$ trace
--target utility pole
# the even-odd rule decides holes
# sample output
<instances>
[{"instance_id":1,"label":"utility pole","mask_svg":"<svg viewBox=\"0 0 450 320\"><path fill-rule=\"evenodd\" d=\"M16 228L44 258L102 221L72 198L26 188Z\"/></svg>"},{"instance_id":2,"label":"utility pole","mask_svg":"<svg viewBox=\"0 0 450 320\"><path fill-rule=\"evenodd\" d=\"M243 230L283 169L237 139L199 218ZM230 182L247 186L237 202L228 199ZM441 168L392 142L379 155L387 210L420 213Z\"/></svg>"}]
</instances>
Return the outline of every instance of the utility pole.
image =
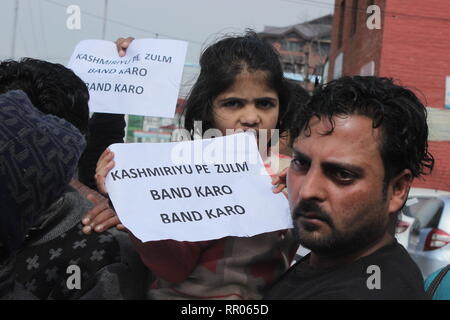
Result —
<instances>
[{"instance_id":1,"label":"utility pole","mask_svg":"<svg viewBox=\"0 0 450 320\"><path fill-rule=\"evenodd\" d=\"M305 62L305 77L304 81L307 83L309 83L309 70L310 66L309 62L310 48L310 43L307 43L308 47L304 50Z\"/></svg>"},{"instance_id":2,"label":"utility pole","mask_svg":"<svg viewBox=\"0 0 450 320\"><path fill-rule=\"evenodd\" d=\"M12 39L11 52L11 59L14 59L15 57L15 43L17 30L18 14L19 4L19 0L15 0L14 16L13 25Z\"/></svg>"},{"instance_id":3,"label":"utility pole","mask_svg":"<svg viewBox=\"0 0 450 320\"><path fill-rule=\"evenodd\" d=\"M102 38L104 40L105 40L106 32L107 13L108 5L108 0L105 0L104 3L104 8L103 21Z\"/></svg>"}]
</instances>

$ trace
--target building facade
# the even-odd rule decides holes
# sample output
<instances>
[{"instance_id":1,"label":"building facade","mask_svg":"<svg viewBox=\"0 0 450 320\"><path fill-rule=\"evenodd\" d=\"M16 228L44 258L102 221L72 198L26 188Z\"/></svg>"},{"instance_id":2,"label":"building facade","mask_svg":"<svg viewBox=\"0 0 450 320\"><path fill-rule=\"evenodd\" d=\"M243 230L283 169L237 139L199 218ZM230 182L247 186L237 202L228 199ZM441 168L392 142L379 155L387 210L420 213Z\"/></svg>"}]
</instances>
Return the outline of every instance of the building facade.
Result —
<instances>
[{"instance_id":1,"label":"building facade","mask_svg":"<svg viewBox=\"0 0 450 320\"><path fill-rule=\"evenodd\" d=\"M282 27L265 26L264 31L258 34L265 39L275 47L279 53L286 77L292 80L299 82L307 89L313 89L315 82L322 82L323 69L328 57L330 47L331 37L332 15L328 15L303 23Z\"/></svg>"},{"instance_id":2,"label":"building facade","mask_svg":"<svg viewBox=\"0 0 450 320\"><path fill-rule=\"evenodd\" d=\"M184 102L185 104L185 99L179 98L177 102L175 114L173 118L154 117L130 115L128 117L126 142L171 142L172 134L175 129L179 128L182 121Z\"/></svg>"}]
</instances>

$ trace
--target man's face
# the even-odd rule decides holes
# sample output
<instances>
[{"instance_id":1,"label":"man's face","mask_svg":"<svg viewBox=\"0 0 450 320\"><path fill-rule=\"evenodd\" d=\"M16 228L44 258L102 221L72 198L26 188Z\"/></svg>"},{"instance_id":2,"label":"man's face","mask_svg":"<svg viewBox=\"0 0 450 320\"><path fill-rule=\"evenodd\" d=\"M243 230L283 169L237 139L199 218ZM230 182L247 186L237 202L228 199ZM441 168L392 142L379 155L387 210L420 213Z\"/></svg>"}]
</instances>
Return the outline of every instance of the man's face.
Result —
<instances>
[{"instance_id":1,"label":"man's face","mask_svg":"<svg viewBox=\"0 0 450 320\"><path fill-rule=\"evenodd\" d=\"M312 118L309 123L311 130L306 136L304 130L294 142L294 156L287 177L289 200L300 243L317 254L340 255L355 252L368 246L385 234L389 220L389 200L383 193L384 168L379 149L380 129L372 129L372 120L364 116L352 115L345 118L334 117L335 125L334 131L329 135L322 135L332 127L327 119Z\"/></svg>"}]
</instances>

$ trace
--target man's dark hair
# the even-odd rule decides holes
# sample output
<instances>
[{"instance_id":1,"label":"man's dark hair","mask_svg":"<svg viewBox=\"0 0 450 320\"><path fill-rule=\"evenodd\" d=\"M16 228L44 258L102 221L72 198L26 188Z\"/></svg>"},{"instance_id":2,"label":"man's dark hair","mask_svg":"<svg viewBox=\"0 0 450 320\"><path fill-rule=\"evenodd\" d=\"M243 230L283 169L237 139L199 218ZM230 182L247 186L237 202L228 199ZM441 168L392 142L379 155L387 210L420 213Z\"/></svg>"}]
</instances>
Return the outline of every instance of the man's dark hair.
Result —
<instances>
[{"instance_id":1,"label":"man's dark hair","mask_svg":"<svg viewBox=\"0 0 450 320\"><path fill-rule=\"evenodd\" d=\"M84 135L87 131L89 115L88 101L89 99L89 92L84 82L71 70L60 64L56 64L40 60L29 58L25 58L19 61L7 60L0 62L0 94L13 90L21 90L25 92L35 107L44 113L55 115L68 121L78 128Z\"/></svg>"},{"instance_id":2,"label":"man's dark hair","mask_svg":"<svg viewBox=\"0 0 450 320\"><path fill-rule=\"evenodd\" d=\"M265 71L267 75L267 85L278 93L280 106L277 127L280 131L280 135L289 129L292 118L289 107L290 93L289 86L284 78L279 56L271 44L262 39L254 31L248 31L244 36L229 36L208 47L201 55L200 62L201 71L197 80L193 87L185 104L185 115L184 128L192 132L194 128L194 121L203 121L203 132L214 127L212 105L214 99L220 94L231 87L237 75L243 71Z\"/></svg>"},{"instance_id":3,"label":"man's dark hair","mask_svg":"<svg viewBox=\"0 0 450 320\"><path fill-rule=\"evenodd\" d=\"M336 116L361 115L368 117L373 120L373 128L380 128L382 133L380 146L380 152L385 171L384 183L386 184L404 169L410 169L414 178L424 174L431 173L434 165L434 159L428 150L428 128L426 120L427 114L425 107L411 90L395 84L393 79L369 76L346 76L318 87L307 105L301 108L297 115L297 120L292 131L291 145L301 132L310 133L309 120L315 116L322 119L329 119L332 128L323 134L332 134L335 124L332 118Z\"/></svg>"}]
</instances>

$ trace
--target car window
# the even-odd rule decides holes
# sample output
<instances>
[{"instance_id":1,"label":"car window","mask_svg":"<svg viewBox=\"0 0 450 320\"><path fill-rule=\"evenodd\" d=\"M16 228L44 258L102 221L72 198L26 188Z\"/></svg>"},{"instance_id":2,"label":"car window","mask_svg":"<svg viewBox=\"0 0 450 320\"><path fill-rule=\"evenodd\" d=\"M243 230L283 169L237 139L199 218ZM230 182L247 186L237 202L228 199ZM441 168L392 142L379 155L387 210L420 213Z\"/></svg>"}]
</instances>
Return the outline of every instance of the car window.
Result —
<instances>
[{"instance_id":1,"label":"car window","mask_svg":"<svg viewBox=\"0 0 450 320\"><path fill-rule=\"evenodd\" d=\"M433 197L410 197L404 209L404 213L408 216L416 218L420 224L420 228L437 228L441 216L443 211L444 203L443 201L437 198Z\"/></svg>"}]
</instances>

